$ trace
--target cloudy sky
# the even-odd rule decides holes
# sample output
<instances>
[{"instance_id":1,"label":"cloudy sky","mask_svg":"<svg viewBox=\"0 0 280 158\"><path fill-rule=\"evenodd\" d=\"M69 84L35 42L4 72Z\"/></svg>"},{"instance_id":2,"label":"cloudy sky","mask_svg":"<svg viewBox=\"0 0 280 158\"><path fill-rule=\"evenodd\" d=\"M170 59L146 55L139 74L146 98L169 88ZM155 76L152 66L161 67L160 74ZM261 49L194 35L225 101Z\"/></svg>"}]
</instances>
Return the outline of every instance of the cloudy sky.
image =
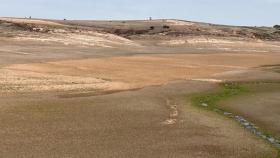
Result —
<instances>
[{"instance_id":1,"label":"cloudy sky","mask_svg":"<svg viewBox=\"0 0 280 158\"><path fill-rule=\"evenodd\" d=\"M146 19L150 16L154 18L172 18L207 22L223 24L261 26L271 26L276 24L280 24L280 0L0 0L0 16L12 16L21 17L30 16L40 18L52 18L61 19L65 18L70 19L94 19L98 20L103 19L107 20L112 19Z\"/></svg>"}]
</instances>

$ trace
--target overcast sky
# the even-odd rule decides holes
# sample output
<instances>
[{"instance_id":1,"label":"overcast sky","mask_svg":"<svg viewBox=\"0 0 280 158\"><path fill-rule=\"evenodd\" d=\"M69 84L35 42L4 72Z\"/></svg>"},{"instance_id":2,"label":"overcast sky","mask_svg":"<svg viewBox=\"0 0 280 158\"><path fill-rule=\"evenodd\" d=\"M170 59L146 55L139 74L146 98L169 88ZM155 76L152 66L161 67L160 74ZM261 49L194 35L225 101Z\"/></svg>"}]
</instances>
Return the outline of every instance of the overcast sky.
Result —
<instances>
[{"instance_id":1,"label":"overcast sky","mask_svg":"<svg viewBox=\"0 0 280 158\"><path fill-rule=\"evenodd\" d=\"M52 18L61 19L65 18L70 19L94 19L98 20L103 19L107 20L112 19L148 19L148 17L159 18L172 18L207 22L223 24L261 26L271 26L276 24L280 24L280 0L0 0L0 16L12 16L21 17L30 16L40 18Z\"/></svg>"}]
</instances>

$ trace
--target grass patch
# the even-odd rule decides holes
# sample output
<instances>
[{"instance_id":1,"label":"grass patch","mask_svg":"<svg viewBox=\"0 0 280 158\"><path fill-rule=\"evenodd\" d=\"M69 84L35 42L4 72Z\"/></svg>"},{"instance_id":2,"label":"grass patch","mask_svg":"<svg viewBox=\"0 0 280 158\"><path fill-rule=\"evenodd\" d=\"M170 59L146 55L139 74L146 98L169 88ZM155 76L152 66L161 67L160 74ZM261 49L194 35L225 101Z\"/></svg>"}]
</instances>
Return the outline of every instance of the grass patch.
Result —
<instances>
[{"instance_id":1,"label":"grass patch","mask_svg":"<svg viewBox=\"0 0 280 158\"><path fill-rule=\"evenodd\" d=\"M234 96L240 95L248 92L249 90L249 88L244 84L237 82L228 82L224 83L221 83L219 89L213 92L208 92L194 95L191 100L192 100L193 105L200 106L200 107L202 106L209 109L213 109L218 108L217 105L219 102Z\"/></svg>"}]
</instances>

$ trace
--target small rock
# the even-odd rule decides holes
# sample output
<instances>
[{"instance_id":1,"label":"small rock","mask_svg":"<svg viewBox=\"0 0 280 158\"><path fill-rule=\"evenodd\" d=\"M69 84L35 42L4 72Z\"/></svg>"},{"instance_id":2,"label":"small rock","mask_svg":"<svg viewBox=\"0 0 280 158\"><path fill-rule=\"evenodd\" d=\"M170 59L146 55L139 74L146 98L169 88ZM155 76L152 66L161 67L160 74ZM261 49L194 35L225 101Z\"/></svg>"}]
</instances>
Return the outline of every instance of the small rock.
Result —
<instances>
[{"instance_id":1,"label":"small rock","mask_svg":"<svg viewBox=\"0 0 280 158\"><path fill-rule=\"evenodd\" d=\"M246 126L246 129L252 130L252 126Z\"/></svg>"},{"instance_id":2,"label":"small rock","mask_svg":"<svg viewBox=\"0 0 280 158\"><path fill-rule=\"evenodd\" d=\"M201 106L206 107L208 107L208 104L204 103L202 103Z\"/></svg>"},{"instance_id":3,"label":"small rock","mask_svg":"<svg viewBox=\"0 0 280 158\"><path fill-rule=\"evenodd\" d=\"M270 141L268 142L275 143L275 139L272 137L271 137L266 140Z\"/></svg>"},{"instance_id":4,"label":"small rock","mask_svg":"<svg viewBox=\"0 0 280 158\"><path fill-rule=\"evenodd\" d=\"M250 126L250 123L246 122L242 124L245 126Z\"/></svg>"},{"instance_id":5,"label":"small rock","mask_svg":"<svg viewBox=\"0 0 280 158\"><path fill-rule=\"evenodd\" d=\"M232 115L232 113L226 112L224 112L225 117L226 116L228 116Z\"/></svg>"},{"instance_id":6,"label":"small rock","mask_svg":"<svg viewBox=\"0 0 280 158\"><path fill-rule=\"evenodd\" d=\"M166 121L162 122L162 124L167 125L172 125L176 123L178 121L175 119L167 119Z\"/></svg>"},{"instance_id":7,"label":"small rock","mask_svg":"<svg viewBox=\"0 0 280 158\"><path fill-rule=\"evenodd\" d=\"M254 134L256 134L257 131L254 129L253 129L252 125L250 131Z\"/></svg>"},{"instance_id":8,"label":"small rock","mask_svg":"<svg viewBox=\"0 0 280 158\"><path fill-rule=\"evenodd\" d=\"M256 132L256 135L261 136L262 134L262 132Z\"/></svg>"}]
</instances>

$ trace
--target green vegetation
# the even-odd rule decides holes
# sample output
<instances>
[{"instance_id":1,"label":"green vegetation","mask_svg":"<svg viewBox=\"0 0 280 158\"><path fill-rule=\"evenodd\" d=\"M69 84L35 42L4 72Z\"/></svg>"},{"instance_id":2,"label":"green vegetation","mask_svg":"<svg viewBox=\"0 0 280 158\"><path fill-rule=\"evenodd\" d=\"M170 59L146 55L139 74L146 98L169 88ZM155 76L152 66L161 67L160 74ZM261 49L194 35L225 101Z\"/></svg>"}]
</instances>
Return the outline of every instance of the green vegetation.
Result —
<instances>
[{"instance_id":1,"label":"green vegetation","mask_svg":"<svg viewBox=\"0 0 280 158\"><path fill-rule=\"evenodd\" d=\"M212 110L217 108L217 104L221 101L231 97L243 94L249 91L247 86L246 85L246 84L235 82L229 82L225 83L221 83L220 85L220 88L216 91L212 92L208 92L200 94L197 94L192 97L192 103L197 106L204 106L204 107L209 109Z\"/></svg>"}]
</instances>

